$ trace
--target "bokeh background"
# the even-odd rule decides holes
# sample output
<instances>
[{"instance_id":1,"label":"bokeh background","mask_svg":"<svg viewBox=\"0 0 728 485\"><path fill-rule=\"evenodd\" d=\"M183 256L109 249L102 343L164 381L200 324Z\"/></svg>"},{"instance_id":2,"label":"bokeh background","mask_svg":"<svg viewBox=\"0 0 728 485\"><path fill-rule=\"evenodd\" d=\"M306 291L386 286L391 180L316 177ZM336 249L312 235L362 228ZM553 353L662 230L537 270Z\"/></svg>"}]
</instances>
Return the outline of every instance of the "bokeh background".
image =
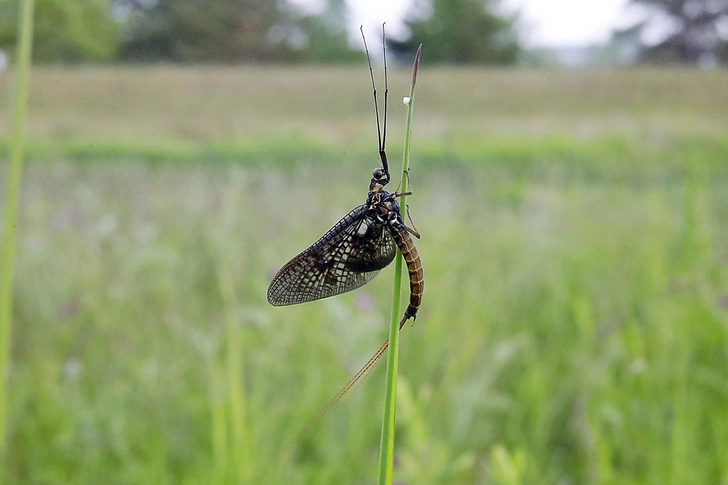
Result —
<instances>
[{"instance_id":1,"label":"bokeh background","mask_svg":"<svg viewBox=\"0 0 728 485\"><path fill-rule=\"evenodd\" d=\"M375 483L383 398L384 364L284 454L277 454L386 339L393 269L356 292L296 307L272 308L266 301L266 287L276 270L364 200L372 169L378 165L372 91L357 26L364 22L378 80L382 83L379 24L388 19L390 113L387 151L395 175L401 159L405 109L414 45L424 43L414 111L410 207L427 280L417 324L402 328L395 477L398 484L728 484L728 52L728 2L720 0L655 0L572 2L437 0L393 4L254 0L36 0L35 44L17 252L7 410L8 430L1 482L9 484ZM0 154L0 189L4 196L14 95L17 1L0 3Z\"/></svg>"}]
</instances>

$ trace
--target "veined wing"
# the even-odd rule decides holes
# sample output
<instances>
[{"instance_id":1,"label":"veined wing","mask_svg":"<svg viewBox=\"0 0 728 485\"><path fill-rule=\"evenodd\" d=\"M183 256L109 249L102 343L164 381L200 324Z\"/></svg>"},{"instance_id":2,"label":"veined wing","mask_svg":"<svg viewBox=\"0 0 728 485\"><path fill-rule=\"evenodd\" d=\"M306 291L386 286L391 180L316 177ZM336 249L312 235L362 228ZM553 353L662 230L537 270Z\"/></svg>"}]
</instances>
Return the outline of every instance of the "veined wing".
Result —
<instances>
[{"instance_id":1,"label":"veined wing","mask_svg":"<svg viewBox=\"0 0 728 485\"><path fill-rule=\"evenodd\" d=\"M268 300L272 305L281 306L307 302L333 296L359 288L375 277L379 271L390 263L394 258L397 246L391 234L385 229L383 224L376 224L366 216L364 205L355 208L346 215L316 242L286 264L276 275L272 281L268 290Z\"/></svg>"}]
</instances>

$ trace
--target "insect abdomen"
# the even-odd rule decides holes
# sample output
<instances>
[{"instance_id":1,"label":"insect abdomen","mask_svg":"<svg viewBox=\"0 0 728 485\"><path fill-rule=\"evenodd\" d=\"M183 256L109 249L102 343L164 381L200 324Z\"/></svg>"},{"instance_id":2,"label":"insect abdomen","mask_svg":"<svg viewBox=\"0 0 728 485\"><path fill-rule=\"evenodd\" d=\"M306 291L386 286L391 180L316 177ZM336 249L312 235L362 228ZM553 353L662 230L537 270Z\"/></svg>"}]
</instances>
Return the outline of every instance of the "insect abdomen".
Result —
<instances>
[{"instance_id":1,"label":"insect abdomen","mask_svg":"<svg viewBox=\"0 0 728 485\"><path fill-rule=\"evenodd\" d=\"M410 284L410 301L400 324L400 328L408 318L415 318L421 303L424 290L424 273L419 254L414 242L404 226L398 226L392 233L394 239L403 256L408 269Z\"/></svg>"}]
</instances>

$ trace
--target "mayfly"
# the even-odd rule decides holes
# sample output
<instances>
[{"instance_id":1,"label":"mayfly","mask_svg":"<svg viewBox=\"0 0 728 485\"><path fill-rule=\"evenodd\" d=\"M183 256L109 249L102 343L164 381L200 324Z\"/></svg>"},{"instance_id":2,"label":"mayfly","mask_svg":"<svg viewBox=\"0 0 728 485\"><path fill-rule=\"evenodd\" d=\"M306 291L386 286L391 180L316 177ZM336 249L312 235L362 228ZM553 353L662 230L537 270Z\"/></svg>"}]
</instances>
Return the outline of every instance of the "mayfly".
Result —
<instances>
[{"instance_id":1,"label":"mayfly","mask_svg":"<svg viewBox=\"0 0 728 485\"><path fill-rule=\"evenodd\" d=\"M386 60L386 47L383 28L382 35L385 86L382 121L380 126L379 105L372 67L366 40L362 32L374 97L379 156L382 166L374 169L365 203L355 208L348 213L317 241L292 259L277 272L270 285L267 294L268 302L275 306L283 306L313 301L341 294L358 288L370 281L396 257L397 248L402 254L408 270L410 286L410 296L409 303L399 324L400 329L409 318L415 319L422 300L424 288L424 275L420 257L412 237L420 238L420 234L414 229L407 226L402 217L398 198L412 194L409 192L387 192L384 188L390 181L389 166L385 150L386 138L388 95ZM319 412L319 417L326 413L336 401L363 377L367 375L388 347L388 340L338 394ZM415 59L412 82L414 86L420 53L419 49Z\"/></svg>"}]
</instances>

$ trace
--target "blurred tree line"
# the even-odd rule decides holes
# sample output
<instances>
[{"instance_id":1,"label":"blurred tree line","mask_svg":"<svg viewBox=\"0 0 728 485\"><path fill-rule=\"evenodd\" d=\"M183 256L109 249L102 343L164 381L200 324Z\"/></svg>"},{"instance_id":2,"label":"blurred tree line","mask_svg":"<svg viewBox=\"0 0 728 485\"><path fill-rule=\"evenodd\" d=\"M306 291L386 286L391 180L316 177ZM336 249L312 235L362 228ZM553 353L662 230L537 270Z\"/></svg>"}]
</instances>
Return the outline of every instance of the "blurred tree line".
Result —
<instances>
[{"instance_id":1,"label":"blurred tree line","mask_svg":"<svg viewBox=\"0 0 728 485\"><path fill-rule=\"evenodd\" d=\"M640 20L630 27L614 32L615 39L634 39L640 44L639 61L654 64L679 64L711 67L718 64L728 64L728 0L629 0L629 6L638 8L642 12Z\"/></svg>"},{"instance_id":2,"label":"blurred tree line","mask_svg":"<svg viewBox=\"0 0 728 485\"><path fill-rule=\"evenodd\" d=\"M116 57L119 26L111 18L109 14L110 0L36 0L35 7L33 55L35 59L51 62L74 62L107 60ZM0 49L6 50L9 55L14 55L20 5L18 0L0 0Z\"/></svg>"},{"instance_id":3,"label":"blurred tree line","mask_svg":"<svg viewBox=\"0 0 728 485\"><path fill-rule=\"evenodd\" d=\"M36 0L34 59L41 62L210 62L227 63L250 62L345 62L360 58L359 45L350 46L347 28L347 11L344 0L324 0L319 12L312 14L286 0ZM429 63L478 64L510 64L516 62L521 51L516 33L517 16L500 13L500 0L412 0L412 6L405 20L409 36L401 40L389 35L389 46L394 54L407 54L408 60L420 41L428 46L423 55ZM641 62L699 65L728 64L728 0L629 0L641 8L643 19L629 28L615 33L615 39L635 45ZM13 55L19 0L0 0L0 48Z\"/></svg>"},{"instance_id":4,"label":"blurred tree line","mask_svg":"<svg viewBox=\"0 0 728 485\"><path fill-rule=\"evenodd\" d=\"M344 0L325 0L322 10L315 14L308 13L286 0L36 0L35 40L34 57L38 62L65 62L69 63L115 61L148 62L213 62L226 63L249 62L343 62L361 58L359 47L349 45ZM497 0L419 0L413 7L407 25L411 32L411 40L391 40L394 52L414 52L414 45L426 41L428 62L503 64L515 62L519 49L514 29L515 19L496 14ZM0 0L0 48L14 54L18 0Z\"/></svg>"}]
</instances>

